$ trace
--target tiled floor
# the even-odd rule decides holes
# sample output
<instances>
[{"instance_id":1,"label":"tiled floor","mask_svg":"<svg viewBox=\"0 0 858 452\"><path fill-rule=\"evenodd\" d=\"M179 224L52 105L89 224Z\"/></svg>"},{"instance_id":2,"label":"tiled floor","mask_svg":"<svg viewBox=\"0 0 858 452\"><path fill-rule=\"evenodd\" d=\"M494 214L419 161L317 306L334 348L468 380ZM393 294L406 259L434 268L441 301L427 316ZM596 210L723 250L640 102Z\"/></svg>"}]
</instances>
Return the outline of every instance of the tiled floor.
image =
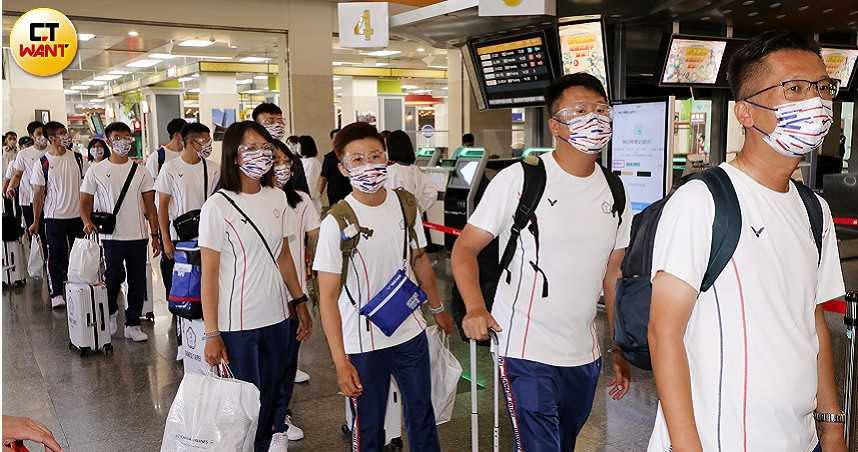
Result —
<instances>
[{"instance_id":1,"label":"tiled floor","mask_svg":"<svg viewBox=\"0 0 858 452\"><path fill-rule=\"evenodd\" d=\"M182 364L176 362L175 332L164 302L156 303L156 322L144 322L144 330L150 334L150 342L134 344L115 337L113 356L94 355L83 358L68 349L67 323L65 310L50 310L45 287L31 281L26 288L3 292L2 315L3 413L30 416L46 424L68 451L159 451L165 419L183 374ZM343 400L337 393L335 374L318 321L314 335L302 349L301 368L313 376L309 383L297 385L293 402L296 423L305 429L306 439L290 444L290 451L347 451L349 441L341 432L344 416ZM650 372L634 372L632 390L621 402L607 398L607 376L603 375L591 417L579 437L576 451L645 451L656 407L655 388ZM439 427L443 451L468 451L470 442L470 406L467 384L462 381L452 421ZM480 391L481 451L491 450L491 390ZM449 293L450 275L446 255L435 255L442 293ZM844 344L842 318L832 315L829 320L835 339L837 357L843 356ZM467 346L457 336L452 339L453 352L468 369ZM509 450L511 443L507 418L502 412L500 439L503 450ZM491 374L487 352L481 349L479 381ZM164 296L159 276L154 274L156 299L163 300ZM601 341L605 341L605 316L600 314L598 320ZM837 371L842 382L842 364Z\"/></svg>"}]
</instances>

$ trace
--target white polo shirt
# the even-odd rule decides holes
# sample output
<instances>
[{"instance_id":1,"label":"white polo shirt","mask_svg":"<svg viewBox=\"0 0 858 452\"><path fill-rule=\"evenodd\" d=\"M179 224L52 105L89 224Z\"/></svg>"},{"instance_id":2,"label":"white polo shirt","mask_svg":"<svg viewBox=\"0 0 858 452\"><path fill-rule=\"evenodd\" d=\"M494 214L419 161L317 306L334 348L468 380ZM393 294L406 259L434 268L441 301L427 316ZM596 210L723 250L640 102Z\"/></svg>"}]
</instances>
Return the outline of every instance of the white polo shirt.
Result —
<instances>
[{"instance_id":1,"label":"white polo shirt","mask_svg":"<svg viewBox=\"0 0 858 452\"><path fill-rule=\"evenodd\" d=\"M371 300L390 280L403 264L403 251L405 223L397 195L387 189L385 201L379 206L368 206L356 200L351 193L345 199L354 211L360 226L373 231L370 237L361 237L353 260L348 271L347 290L341 290L338 302L341 317L344 346L346 354L355 354L378 350L398 345L411 340L424 330L426 323L419 309L399 326L392 336L388 337L365 317L359 315L360 308ZM342 270L342 255L340 247L341 232L335 219L328 215L321 223L319 241L313 268L317 271L340 274ZM410 249L425 247L425 235L419 217L415 227L418 243ZM407 270L409 277L416 282L411 266ZM349 297L348 292L354 297L354 305Z\"/></svg>"},{"instance_id":2,"label":"white polo shirt","mask_svg":"<svg viewBox=\"0 0 858 452\"><path fill-rule=\"evenodd\" d=\"M48 159L47 188L43 211L45 219L71 219L80 217L80 189L83 176L88 166L87 159L81 159L81 165L79 166L73 151L67 150L60 156L55 156L48 153L43 154ZM31 168L30 175L30 185L46 186L46 182L40 159L36 159Z\"/></svg>"},{"instance_id":3,"label":"white polo shirt","mask_svg":"<svg viewBox=\"0 0 858 452\"><path fill-rule=\"evenodd\" d=\"M28 206L32 205L33 195L33 190L31 184L33 166L45 153L47 148L43 150L39 150L34 146L30 146L18 152L12 165L14 170L23 172L18 189L19 193L19 201L21 206Z\"/></svg>"},{"instance_id":4,"label":"white polo shirt","mask_svg":"<svg viewBox=\"0 0 858 452\"><path fill-rule=\"evenodd\" d=\"M220 331L243 331L261 328L281 322L289 317L288 304L289 295L278 266L273 260L258 234L237 210L222 195L215 193L203 204L199 229L199 246L220 252L219 275L218 324ZM259 229L275 258L279 257L284 239L288 239L293 233L290 229L289 212L285 193L281 190L263 186L260 192L254 194L226 192Z\"/></svg>"},{"instance_id":5,"label":"white polo shirt","mask_svg":"<svg viewBox=\"0 0 858 452\"><path fill-rule=\"evenodd\" d=\"M113 234L99 234L101 240L144 240L149 238L149 230L143 206L142 193L153 192L153 181L144 167L138 164L122 204L117 213L116 224ZM115 164L107 159L93 165L86 174L79 191L94 196L93 212L108 212L112 213L132 166L131 159L122 164Z\"/></svg>"},{"instance_id":6,"label":"white polo shirt","mask_svg":"<svg viewBox=\"0 0 858 452\"><path fill-rule=\"evenodd\" d=\"M173 241L178 240L178 235L172 224L174 219L192 210L200 209L205 201L214 191L219 179L219 164L206 159L206 169L208 173L208 186L204 189L204 170L202 160L194 164L189 164L179 157L165 163L155 182L155 191L171 196L169 207L168 216L170 223L170 234Z\"/></svg>"},{"instance_id":7,"label":"white polo shirt","mask_svg":"<svg viewBox=\"0 0 858 452\"><path fill-rule=\"evenodd\" d=\"M168 161L170 161L179 157L182 151L173 151L161 145L158 149L164 149L164 162L159 169L158 156L158 150L150 153L146 159L146 168L153 180L156 180L160 171L161 171Z\"/></svg>"},{"instance_id":8,"label":"white polo shirt","mask_svg":"<svg viewBox=\"0 0 858 452\"><path fill-rule=\"evenodd\" d=\"M558 166L553 153L541 156L545 164L547 177L545 190L536 211L539 234L539 265L546 277L534 269L530 262L536 263L536 243L529 229L523 230L514 256L509 266L511 276L509 285L504 271L498 285L491 313L503 330L498 336L501 355L557 366L570 367L591 363L601 356L594 321L610 254L628 246L632 214L627 195L622 224L618 227L618 218L611 212L613 197L603 172L595 166L592 174L582 178L571 175ZM495 236L500 236L499 249L502 254L508 240L523 183L524 171L519 163L501 171L493 178L468 223ZM547 276L549 295L543 298L543 283Z\"/></svg>"},{"instance_id":9,"label":"white polo shirt","mask_svg":"<svg viewBox=\"0 0 858 452\"><path fill-rule=\"evenodd\" d=\"M791 184L787 193L776 192L758 183L745 173L726 163L721 165L729 176L736 190L742 216L741 236L732 260L717 279L712 289L700 294L692 311L684 339L690 370L694 416L704 450L728 452L749 451L784 451L811 452L818 442L812 413L816 407L818 342L814 312L817 305L845 294L833 222L827 203L820 198L823 209L823 244L820 264L806 211L797 191ZM714 213L714 200L703 182L691 181L679 189L668 201L661 216L654 244L652 276L663 270L682 280L693 288L699 288L709 259ZM659 452L667 450L671 443L660 405L648 451Z\"/></svg>"},{"instance_id":10,"label":"white polo shirt","mask_svg":"<svg viewBox=\"0 0 858 452\"><path fill-rule=\"evenodd\" d=\"M306 236L308 232L319 229L320 225L320 214L310 196L302 191L297 191L302 200L294 207L289 206L290 215L288 217L291 224L289 229L296 232L289 237L289 247L301 286L306 294L307 288L307 266L305 262L306 250Z\"/></svg>"},{"instance_id":11,"label":"white polo shirt","mask_svg":"<svg viewBox=\"0 0 858 452\"><path fill-rule=\"evenodd\" d=\"M426 212L433 203L437 200L439 188L434 185L432 180L416 165L404 165L398 163L388 166L388 175L385 186L391 189L401 188L414 194L416 198L421 212Z\"/></svg>"}]
</instances>

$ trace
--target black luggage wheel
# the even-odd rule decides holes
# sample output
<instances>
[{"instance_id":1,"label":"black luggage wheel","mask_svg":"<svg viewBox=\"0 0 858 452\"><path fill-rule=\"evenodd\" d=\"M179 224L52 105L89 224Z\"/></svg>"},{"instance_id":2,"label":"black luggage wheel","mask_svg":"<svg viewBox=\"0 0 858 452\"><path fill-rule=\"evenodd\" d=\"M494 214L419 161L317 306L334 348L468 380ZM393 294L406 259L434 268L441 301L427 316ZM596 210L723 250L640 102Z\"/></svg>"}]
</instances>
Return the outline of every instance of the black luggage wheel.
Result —
<instances>
[{"instance_id":1,"label":"black luggage wheel","mask_svg":"<svg viewBox=\"0 0 858 452\"><path fill-rule=\"evenodd\" d=\"M113 352L113 349L112 344L107 344L103 347L103 351L106 356L111 356Z\"/></svg>"},{"instance_id":2,"label":"black luggage wheel","mask_svg":"<svg viewBox=\"0 0 858 452\"><path fill-rule=\"evenodd\" d=\"M89 348L87 347L82 347L84 348L80 348L80 357L82 358L87 356L89 352Z\"/></svg>"},{"instance_id":3,"label":"black luggage wheel","mask_svg":"<svg viewBox=\"0 0 858 452\"><path fill-rule=\"evenodd\" d=\"M401 450L405 447L401 438L393 438L390 443L387 447L387 449L391 451Z\"/></svg>"},{"instance_id":4,"label":"black luggage wheel","mask_svg":"<svg viewBox=\"0 0 858 452\"><path fill-rule=\"evenodd\" d=\"M155 321L155 317L153 312L150 312L145 314L145 318L150 321L154 322Z\"/></svg>"},{"instance_id":5,"label":"black luggage wheel","mask_svg":"<svg viewBox=\"0 0 858 452\"><path fill-rule=\"evenodd\" d=\"M348 425L344 424L341 425L341 429L342 433L346 436L349 436L351 433L350 427Z\"/></svg>"}]
</instances>

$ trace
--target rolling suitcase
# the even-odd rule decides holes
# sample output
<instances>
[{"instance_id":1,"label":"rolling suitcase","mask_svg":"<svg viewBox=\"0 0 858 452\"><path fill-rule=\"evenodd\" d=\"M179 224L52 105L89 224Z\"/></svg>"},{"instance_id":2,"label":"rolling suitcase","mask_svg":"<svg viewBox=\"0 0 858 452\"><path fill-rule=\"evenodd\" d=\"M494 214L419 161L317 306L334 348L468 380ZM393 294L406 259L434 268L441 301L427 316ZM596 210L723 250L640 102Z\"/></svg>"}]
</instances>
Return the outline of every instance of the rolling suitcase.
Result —
<instances>
[{"instance_id":1,"label":"rolling suitcase","mask_svg":"<svg viewBox=\"0 0 858 452\"><path fill-rule=\"evenodd\" d=\"M13 241L3 241L3 253L2 264L3 278L2 282L4 287L19 287L24 285L26 281L26 267L23 250L23 246L19 240Z\"/></svg>"},{"instance_id":2,"label":"rolling suitcase","mask_svg":"<svg viewBox=\"0 0 858 452\"><path fill-rule=\"evenodd\" d=\"M402 413L403 408L398 386L394 378L391 379L384 424L385 436L385 444L389 450L403 450L403 443L401 438L402 432ZM353 434L352 430L353 424L353 413L356 408L353 404L352 399L347 397L345 401L346 424L342 425L342 430L345 435L349 435Z\"/></svg>"},{"instance_id":3,"label":"rolling suitcase","mask_svg":"<svg viewBox=\"0 0 858 452\"><path fill-rule=\"evenodd\" d=\"M470 372L471 376L470 380L471 402L471 452L479 452L478 414L477 393L477 370L476 361L477 341L472 339L469 341L470 351ZM499 362L493 358L493 452L499 452L499 390L498 386L499 376ZM495 350L498 350L498 339L496 334L492 331L489 332Z\"/></svg>"},{"instance_id":4,"label":"rolling suitcase","mask_svg":"<svg viewBox=\"0 0 858 452\"><path fill-rule=\"evenodd\" d=\"M66 287L66 296L69 338L69 346L71 350L78 349L82 357L91 351L104 351L106 355L112 353L111 336L108 325L109 315L106 286L102 283L95 285L67 282Z\"/></svg>"},{"instance_id":5,"label":"rolling suitcase","mask_svg":"<svg viewBox=\"0 0 858 452\"><path fill-rule=\"evenodd\" d=\"M152 274L150 261L147 258L146 265L146 289L143 307L141 311L141 319L148 320L154 322L155 316L154 318L153 299L154 301L153 289ZM127 280L122 282L121 287L121 295L124 301L123 305L127 310L128 304L128 300L127 296L128 288Z\"/></svg>"}]
</instances>

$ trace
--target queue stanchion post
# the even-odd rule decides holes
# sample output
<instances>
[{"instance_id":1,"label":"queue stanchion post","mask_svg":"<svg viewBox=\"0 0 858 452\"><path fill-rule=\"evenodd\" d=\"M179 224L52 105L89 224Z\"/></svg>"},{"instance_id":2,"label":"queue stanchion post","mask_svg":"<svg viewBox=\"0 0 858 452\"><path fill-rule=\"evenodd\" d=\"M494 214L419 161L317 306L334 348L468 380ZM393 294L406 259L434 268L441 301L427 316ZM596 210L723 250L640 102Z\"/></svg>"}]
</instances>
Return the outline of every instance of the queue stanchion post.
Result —
<instances>
[{"instance_id":1,"label":"queue stanchion post","mask_svg":"<svg viewBox=\"0 0 858 452\"><path fill-rule=\"evenodd\" d=\"M858 398L855 393L855 373L858 368L858 354L856 354L856 342L858 338L856 335L858 324L858 320L856 320L856 313L858 313L858 291L852 291L847 294L845 298L846 312L844 318L846 329L847 341L845 390L846 388L845 403L845 410L847 415L845 427L845 432L847 443L847 450L858 450Z\"/></svg>"}]
</instances>

